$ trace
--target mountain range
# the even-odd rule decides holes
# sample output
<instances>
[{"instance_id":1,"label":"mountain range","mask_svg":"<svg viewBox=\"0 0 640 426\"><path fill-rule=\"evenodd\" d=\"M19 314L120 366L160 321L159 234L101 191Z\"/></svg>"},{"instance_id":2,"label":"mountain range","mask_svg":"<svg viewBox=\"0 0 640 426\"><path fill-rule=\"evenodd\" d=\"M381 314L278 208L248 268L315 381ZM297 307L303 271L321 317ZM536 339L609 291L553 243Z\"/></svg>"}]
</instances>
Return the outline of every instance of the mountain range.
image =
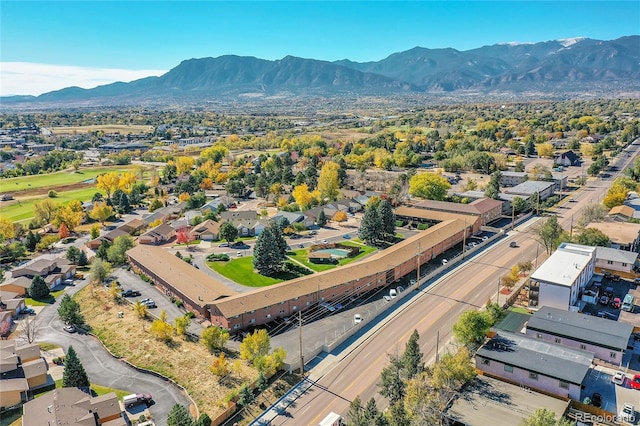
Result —
<instances>
[{"instance_id":1,"label":"mountain range","mask_svg":"<svg viewBox=\"0 0 640 426\"><path fill-rule=\"evenodd\" d=\"M587 92L612 95L640 90L640 36L634 35L608 41L580 38L557 40L535 43L504 43L463 51L450 48L432 49L419 47L393 54L377 62L355 62L347 59L333 62L289 56L274 61L233 55L185 60L162 76L145 78L126 83L119 82L90 89L71 87L36 96L16 96L0 98L3 104L122 105L202 102L210 100L308 96L373 96L446 93L508 93L517 94L536 93L571 94Z\"/></svg>"}]
</instances>

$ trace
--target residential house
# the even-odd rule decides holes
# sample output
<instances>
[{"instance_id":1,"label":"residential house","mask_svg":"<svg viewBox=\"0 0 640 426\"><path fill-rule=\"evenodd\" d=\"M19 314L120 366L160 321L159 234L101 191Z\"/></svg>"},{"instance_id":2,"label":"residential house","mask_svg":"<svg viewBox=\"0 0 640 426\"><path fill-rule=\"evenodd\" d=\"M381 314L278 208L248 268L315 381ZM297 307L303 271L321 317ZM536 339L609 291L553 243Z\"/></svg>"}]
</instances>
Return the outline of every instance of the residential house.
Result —
<instances>
[{"instance_id":1,"label":"residential house","mask_svg":"<svg viewBox=\"0 0 640 426\"><path fill-rule=\"evenodd\" d=\"M566 243L562 243L554 253L530 275L529 308L536 308L544 306L567 310L576 305L579 299L579 295L589 282L595 271L595 247Z\"/></svg>"},{"instance_id":2,"label":"residential house","mask_svg":"<svg viewBox=\"0 0 640 426\"><path fill-rule=\"evenodd\" d=\"M4 337L10 333L13 322L13 316L10 311L2 310L0 313L0 336Z\"/></svg>"},{"instance_id":3,"label":"residential house","mask_svg":"<svg viewBox=\"0 0 640 426\"><path fill-rule=\"evenodd\" d=\"M118 229L119 229L126 232L131 235L141 230L145 227L145 222L140 219L135 218L118 227Z\"/></svg>"},{"instance_id":4,"label":"residential house","mask_svg":"<svg viewBox=\"0 0 640 426\"><path fill-rule=\"evenodd\" d=\"M502 201L496 200L489 198L483 198L472 201L470 204L465 204L432 200L426 200L412 204L415 207L427 210L447 212L458 213L481 217L481 225L485 225L501 217L502 213Z\"/></svg>"},{"instance_id":5,"label":"residential house","mask_svg":"<svg viewBox=\"0 0 640 426\"><path fill-rule=\"evenodd\" d=\"M528 181L543 182L553 182L554 186L554 189L559 191L567 187L568 176L562 173L551 173L550 180L540 180L545 177L533 176L529 173L525 172L502 171L499 184L501 188L505 188L517 186Z\"/></svg>"},{"instance_id":6,"label":"residential house","mask_svg":"<svg viewBox=\"0 0 640 426\"><path fill-rule=\"evenodd\" d=\"M26 296L32 281L32 279L25 276L21 276L21 277L10 279L7 281L0 283L0 290L14 293L20 296Z\"/></svg>"},{"instance_id":7,"label":"residential house","mask_svg":"<svg viewBox=\"0 0 640 426\"><path fill-rule=\"evenodd\" d=\"M559 164L563 166L580 166L581 162L581 158L577 154L570 150L568 151L554 154L554 163Z\"/></svg>"},{"instance_id":8,"label":"residential house","mask_svg":"<svg viewBox=\"0 0 640 426\"><path fill-rule=\"evenodd\" d=\"M637 252L640 245L640 224L633 223L611 222L593 222L586 226L591 229L598 229L607 236L608 236L611 242L611 248Z\"/></svg>"},{"instance_id":9,"label":"residential house","mask_svg":"<svg viewBox=\"0 0 640 426\"><path fill-rule=\"evenodd\" d=\"M627 205L621 205L612 207L607 215L612 219L617 221L626 222L630 221L634 216L636 212L633 208Z\"/></svg>"},{"instance_id":10,"label":"residential house","mask_svg":"<svg viewBox=\"0 0 640 426\"><path fill-rule=\"evenodd\" d=\"M251 221L256 222L260 217L257 211L246 211L228 210L220 213L220 221L223 222L227 221L237 226L240 222Z\"/></svg>"},{"instance_id":11,"label":"residential house","mask_svg":"<svg viewBox=\"0 0 640 426\"><path fill-rule=\"evenodd\" d=\"M191 224L192 223L194 219L202 217L202 213L200 211L196 210L189 210L184 213L184 218L187 224Z\"/></svg>"},{"instance_id":12,"label":"residential house","mask_svg":"<svg viewBox=\"0 0 640 426\"><path fill-rule=\"evenodd\" d=\"M112 245L115 239L121 236L130 235L126 230L120 228L116 228L102 235L97 238L90 241L86 243L87 247L93 250L97 250L101 244L105 241Z\"/></svg>"},{"instance_id":13,"label":"residential house","mask_svg":"<svg viewBox=\"0 0 640 426\"><path fill-rule=\"evenodd\" d=\"M46 258L41 257L36 260L30 263L24 265L12 270L11 274L13 278L23 277L23 276L31 279L37 275L44 277L48 275L54 271L57 267L56 262Z\"/></svg>"},{"instance_id":14,"label":"residential house","mask_svg":"<svg viewBox=\"0 0 640 426\"><path fill-rule=\"evenodd\" d=\"M25 303L25 299L21 297L3 297L7 292L0 292L0 312L7 311L11 313L14 318L22 312L26 307Z\"/></svg>"},{"instance_id":15,"label":"residential house","mask_svg":"<svg viewBox=\"0 0 640 426\"><path fill-rule=\"evenodd\" d=\"M171 240L176 234L176 230L170 224L164 223L144 233L138 237L139 244L159 244Z\"/></svg>"},{"instance_id":16,"label":"residential house","mask_svg":"<svg viewBox=\"0 0 640 426\"><path fill-rule=\"evenodd\" d=\"M555 343L548 343L539 339L519 334L502 331L495 335L478 350L475 356L476 368L482 371L483 375L499 378L504 381L560 397L580 400L580 395L583 383L592 365L594 354L585 350L575 349Z\"/></svg>"},{"instance_id":17,"label":"residential house","mask_svg":"<svg viewBox=\"0 0 640 426\"><path fill-rule=\"evenodd\" d=\"M242 237L251 236L256 236L260 235L264 228L269 225L267 220L246 220L235 223L238 230L238 235Z\"/></svg>"},{"instance_id":18,"label":"residential house","mask_svg":"<svg viewBox=\"0 0 640 426\"><path fill-rule=\"evenodd\" d=\"M503 191L507 194L520 196L527 199L531 197L535 194L539 194L540 200L541 202L554 195L555 186L554 182L538 181L526 181L511 188L507 188Z\"/></svg>"},{"instance_id":19,"label":"residential house","mask_svg":"<svg viewBox=\"0 0 640 426\"><path fill-rule=\"evenodd\" d=\"M282 217L286 218L289 222L291 224L297 223L301 223L307 227L314 226L314 218L309 217L304 214L297 212L293 212L279 211L273 216L268 220L272 223L277 223L280 218Z\"/></svg>"},{"instance_id":20,"label":"residential house","mask_svg":"<svg viewBox=\"0 0 640 426\"><path fill-rule=\"evenodd\" d=\"M189 232L189 236L191 240L195 240L212 241L219 239L219 235L220 223L209 219L193 227Z\"/></svg>"},{"instance_id":21,"label":"residential house","mask_svg":"<svg viewBox=\"0 0 640 426\"><path fill-rule=\"evenodd\" d=\"M181 213L186 207L186 202L182 202L175 204L160 208L156 210L152 213L142 218L143 222L148 226L150 224L159 220L165 222L171 219L175 219L179 217Z\"/></svg>"},{"instance_id":22,"label":"residential house","mask_svg":"<svg viewBox=\"0 0 640 426\"><path fill-rule=\"evenodd\" d=\"M638 253L604 247L596 247L596 259L595 270L600 273L607 272L616 274L631 278L636 276L632 272L638 258Z\"/></svg>"},{"instance_id":23,"label":"residential house","mask_svg":"<svg viewBox=\"0 0 640 426\"><path fill-rule=\"evenodd\" d=\"M128 424L123 416L117 396L114 391L101 396L94 397L76 388L61 388L54 390L24 404L22 425L54 425L111 426L124 426Z\"/></svg>"},{"instance_id":24,"label":"residential house","mask_svg":"<svg viewBox=\"0 0 640 426\"><path fill-rule=\"evenodd\" d=\"M11 407L27 400L27 392L36 389L54 384L48 375L47 367L45 362L41 355L39 346L35 343L21 346L16 346L15 340L0 340L0 407Z\"/></svg>"},{"instance_id":25,"label":"residential house","mask_svg":"<svg viewBox=\"0 0 640 426\"><path fill-rule=\"evenodd\" d=\"M553 413L555 418L561 418L569 408L569 401L537 392L527 387L502 381L488 376L479 375L457 393L454 399L443 414L444 418L448 420L450 425L465 426L510 426L519 425L534 414L537 409L545 409Z\"/></svg>"},{"instance_id":26,"label":"residential house","mask_svg":"<svg viewBox=\"0 0 640 426\"><path fill-rule=\"evenodd\" d=\"M502 202L502 214L511 216L512 212L512 202L515 197L525 198L525 200L529 199L527 197L523 197L516 195L512 195L502 192L498 194L498 201ZM461 193L454 193L461 198L466 198L472 200L478 200L486 198L484 191L474 190L470 191L466 191Z\"/></svg>"},{"instance_id":27,"label":"residential house","mask_svg":"<svg viewBox=\"0 0 640 426\"><path fill-rule=\"evenodd\" d=\"M565 346L590 352L598 359L616 365L621 365L630 338L634 329L633 325L588 315L581 313L549 307L542 307L529 318L526 327L526 335L542 341L552 342Z\"/></svg>"}]
</instances>

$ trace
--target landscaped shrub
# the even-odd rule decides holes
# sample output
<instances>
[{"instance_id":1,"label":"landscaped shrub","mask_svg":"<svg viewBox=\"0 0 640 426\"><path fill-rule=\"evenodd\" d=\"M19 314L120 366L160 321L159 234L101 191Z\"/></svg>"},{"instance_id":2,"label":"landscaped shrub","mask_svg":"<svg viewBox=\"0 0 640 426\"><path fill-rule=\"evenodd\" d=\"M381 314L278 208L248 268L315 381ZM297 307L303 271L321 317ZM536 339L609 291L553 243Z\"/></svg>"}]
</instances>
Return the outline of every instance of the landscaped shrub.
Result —
<instances>
[{"instance_id":1,"label":"landscaped shrub","mask_svg":"<svg viewBox=\"0 0 640 426\"><path fill-rule=\"evenodd\" d=\"M54 190L50 190L48 193L48 197L51 198L56 198L58 195L56 191Z\"/></svg>"},{"instance_id":2,"label":"landscaped shrub","mask_svg":"<svg viewBox=\"0 0 640 426\"><path fill-rule=\"evenodd\" d=\"M429 225L428 224L420 223L419 225L418 223L417 229L420 230L425 230L429 228Z\"/></svg>"},{"instance_id":3,"label":"landscaped shrub","mask_svg":"<svg viewBox=\"0 0 640 426\"><path fill-rule=\"evenodd\" d=\"M229 256L226 254L211 254L207 256L207 260L210 261L227 261L229 260Z\"/></svg>"},{"instance_id":4,"label":"landscaped shrub","mask_svg":"<svg viewBox=\"0 0 640 426\"><path fill-rule=\"evenodd\" d=\"M195 318L195 314L192 312L188 312L184 315L190 319Z\"/></svg>"},{"instance_id":5,"label":"landscaped shrub","mask_svg":"<svg viewBox=\"0 0 640 426\"><path fill-rule=\"evenodd\" d=\"M404 224L405 222L401 220L397 220L395 223L396 228L397 227L401 227L405 225Z\"/></svg>"},{"instance_id":6,"label":"landscaped shrub","mask_svg":"<svg viewBox=\"0 0 640 426\"><path fill-rule=\"evenodd\" d=\"M180 308L183 307L183 303L182 300L176 300L175 302L176 306Z\"/></svg>"}]
</instances>

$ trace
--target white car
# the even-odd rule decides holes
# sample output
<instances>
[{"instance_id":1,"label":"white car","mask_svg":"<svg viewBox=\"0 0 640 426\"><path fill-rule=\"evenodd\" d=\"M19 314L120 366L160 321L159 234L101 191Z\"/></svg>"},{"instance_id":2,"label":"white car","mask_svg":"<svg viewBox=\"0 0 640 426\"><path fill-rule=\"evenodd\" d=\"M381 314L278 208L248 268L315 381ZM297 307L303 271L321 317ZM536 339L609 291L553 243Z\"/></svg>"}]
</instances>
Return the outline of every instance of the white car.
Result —
<instances>
[{"instance_id":1,"label":"white car","mask_svg":"<svg viewBox=\"0 0 640 426\"><path fill-rule=\"evenodd\" d=\"M384 295L383 298L383 300L388 302L392 300L392 298L390 296L386 295Z\"/></svg>"},{"instance_id":2,"label":"white car","mask_svg":"<svg viewBox=\"0 0 640 426\"><path fill-rule=\"evenodd\" d=\"M359 314L354 314L354 323L357 324L361 323L363 320L362 316Z\"/></svg>"},{"instance_id":3,"label":"white car","mask_svg":"<svg viewBox=\"0 0 640 426\"><path fill-rule=\"evenodd\" d=\"M328 241L326 240L322 240L321 243L324 244L328 244Z\"/></svg>"},{"instance_id":4,"label":"white car","mask_svg":"<svg viewBox=\"0 0 640 426\"><path fill-rule=\"evenodd\" d=\"M624 373L620 371L617 371L612 377L611 382L618 385L623 385L625 381L626 377Z\"/></svg>"},{"instance_id":5,"label":"white car","mask_svg":"<svg viewBox=\"0 0 640 426\"><path fill-rule=\"evenodd\" d=\"M389 295L391 298L395 298L397 297L397 293L396 289L390 289Z\"/></svg>"},{"instance_id":6,"label":"white car","mask_svg":"<svg viewBox=\"0 0 640 426\"><path fill-rule=\"evenodd\" d=\"M446 265L448 262L448 260L446 259L442 259L442 265Z\"/></svg>"},{"instance_id":7,"label":"white car","mask_svg":"<svg viewBox=\"0 0 640 426\"><path fill-rule=\"evenodd\" d=\"M629 403L624 403L623 408L618 417L619 420L629 421L630 422L634 422L635 420L635 410L633 405Z\"/></svg>"}]
</instances>

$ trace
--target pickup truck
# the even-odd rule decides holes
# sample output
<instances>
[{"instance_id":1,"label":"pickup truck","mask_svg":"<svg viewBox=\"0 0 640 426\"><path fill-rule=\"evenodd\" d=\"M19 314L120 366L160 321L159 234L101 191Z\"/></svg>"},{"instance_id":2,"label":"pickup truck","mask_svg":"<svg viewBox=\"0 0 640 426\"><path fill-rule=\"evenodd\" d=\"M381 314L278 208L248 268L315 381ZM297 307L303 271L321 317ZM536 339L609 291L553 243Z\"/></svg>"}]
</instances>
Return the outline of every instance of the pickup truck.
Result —
<instances>
[{"instance_id":1,"label":"pickup truck","mask_svg":"<svg viewBox=\"0 0 640 426\"><path fill-rule=\"evenodd\" d=\"M140 403L149 404L152 400L152 395L148 394L136 393L138 394L133 394L127 395L123 397L123 404L127 407L132 407Z\"/></svg>"}]
</instances>

